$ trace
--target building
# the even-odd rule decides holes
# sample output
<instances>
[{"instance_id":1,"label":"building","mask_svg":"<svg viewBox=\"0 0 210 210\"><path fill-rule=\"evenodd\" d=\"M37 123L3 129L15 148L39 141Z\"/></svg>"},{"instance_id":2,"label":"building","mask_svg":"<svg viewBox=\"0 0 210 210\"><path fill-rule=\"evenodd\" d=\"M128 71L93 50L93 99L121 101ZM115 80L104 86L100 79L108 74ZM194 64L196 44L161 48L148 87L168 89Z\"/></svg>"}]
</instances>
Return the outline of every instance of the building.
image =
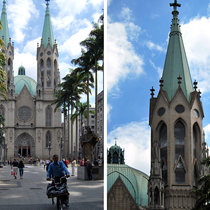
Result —
<instances>
[{"instance_id":1,"label":"building","mask_svg":"<svg viewBox=\"0 0 210 210\"><path fill-rule=\"evenodd\" d=\"M174 210L187 209L191 210L195 203L195 197L190 193L197 185L201 170L200 159L203 155L202 150L205 141L203 137L203 128L202 123L204 115L200 92L197 88L197 82L192 83L190 72L182 38L178 17L179 12L177 10L181 5L175 0L173 4L169 5L173 7L173 16L169 38L168 47L162 77L160 81L160 88L157 97L154 97L154 88L151 89L150 109L149 122L151 129L151 169L148 186L149 206L149 210L160 209Z\"/></svg>"},{"instance_id":2,"label":"building","mask_svg":"<svg viewBox=\"0 0 210 210\"><path fill-rule=\"evenodd\" d=\"M115 145L110 147L107 153L107 194L108 192L107 199L107 209L112 210L120 209L121 210L126 210L130 209L134 210L145 209L148 205L148 198L147 191L148 179L149 177L144 173L129 166L125 164L124 157L124 152L121 147L119 147L115 142Z\"/></svg>"},{"instance_id":3,"label":"building","mask_svg":"<svg viewBox=\"0 0 210 210\"><path fill-rule=\"evenodd\" d=\"M55 98L55 92L60 82L60 75L58 67L58 49L54 37L50 18L49 3L47 2L42 34L41 45L37 44L37 82L27 76L27 70L22 66L19 68L18 75L14 76L13 66L14 54L14 46L9 35L9 31L7 19L6 4L5 0L4 1L1 16L1 20L3 29L0 32L0 36L4 41L6 48L5 53L7 58L7 62L4 68L7 76L6 80L8 91L8 101L1 99L0 104L0 111L5 119L5 127L6 131L5 135L5 139L7 147L7 159L19 156L30 156L34 158L49 158L49 156L55 153L60 154L60 146L59 146L62 134L61 119L61 111L60 109L54 112L55 105L51 105Z\"/></svg>"}]
</instances>

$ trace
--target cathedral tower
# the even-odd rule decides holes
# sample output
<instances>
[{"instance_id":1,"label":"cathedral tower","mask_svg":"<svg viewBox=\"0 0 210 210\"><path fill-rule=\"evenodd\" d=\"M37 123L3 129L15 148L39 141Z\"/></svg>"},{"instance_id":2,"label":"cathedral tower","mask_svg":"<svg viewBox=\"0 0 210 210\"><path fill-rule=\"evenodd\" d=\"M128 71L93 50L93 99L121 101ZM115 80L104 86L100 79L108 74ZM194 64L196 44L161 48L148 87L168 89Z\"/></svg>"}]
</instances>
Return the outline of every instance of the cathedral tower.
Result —
<instances>
[{"instance_id":1,"label":"cathedral tower","mask_svg":"<svg viewBox=\"0 0 210 210\"><path fill-rule=\"evenodd\" d=\"M60 76L58 68L58 51L56 41L54 38L53 33L50 17L49 4L47 0L46 8L44 24L42 34L41 45L37 47L37 97L44 99L51 98L53 97L58 84L59 84L60 80Z\"/></svg>"},{"instance_id":2,"label":"cathedral tower","mask_svg":"<svg viewBox=\"0 0 210 210\"><path fill-rule=\"evenodd\" d=\"M148 188L149 202L149 209L165 209L169 210L192 209L196 200L190 193L193 188L197 186L197 181L200 174L200 165L201 149L203 141L203 129L202 122L204 115L200 93L197 89L197 82L192 83L190 72L185 51L179 24L177 7L182 6L175 0L173 4L169 5L173 7L173 16L168 46L163 73L160 83L160 88L157 98L154 97L154 88L151 89L150 110L149 122L151 129L151 168Z\"/></svg>"},{"instance_id":3,"label":"cathedral tower","mask_svg":"<svg viewBox=\"0 0 210 210\"><path fill-rule=\"evenodd\" d=\"M0 30L0 36L3 41L4 41L5 47L5 52L4 52L7 58L5 67L6 77L6 81L8 90L8 94L9 98L13 97L14 89L14 73L13 69L14 51L14 47L12 43L11 45L11 39L9 33L7 17L6 8L6 2L7 1L3 0L3 4L1 16L2 30Z\"/></svg>"}]
</instances>

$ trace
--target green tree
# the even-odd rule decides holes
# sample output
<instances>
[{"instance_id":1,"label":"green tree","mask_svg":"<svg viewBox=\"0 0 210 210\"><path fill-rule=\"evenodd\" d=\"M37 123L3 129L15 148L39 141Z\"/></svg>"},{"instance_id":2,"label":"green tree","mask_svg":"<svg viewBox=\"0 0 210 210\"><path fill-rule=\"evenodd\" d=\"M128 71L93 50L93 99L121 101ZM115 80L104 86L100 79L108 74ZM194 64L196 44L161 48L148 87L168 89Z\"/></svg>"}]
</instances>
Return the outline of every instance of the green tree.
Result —
<instances>
[{"instance_id":1,"label":"green tree","mask_svg":"<svg viewBox=\"0 0 210 210\"><path fill-rule=\"evenodd\" d=\"M194 206L193 210L209 210L210 208L210 174L204 175L206 176L201 177L198 183L199 184L198 189L196 189L193 193L196 197L197 200L196 201L195 208ZM206 168L207 166L208 171L210 171L210 157L206 157L202 162L202 163Z\"/></svg>"}]
</instances>

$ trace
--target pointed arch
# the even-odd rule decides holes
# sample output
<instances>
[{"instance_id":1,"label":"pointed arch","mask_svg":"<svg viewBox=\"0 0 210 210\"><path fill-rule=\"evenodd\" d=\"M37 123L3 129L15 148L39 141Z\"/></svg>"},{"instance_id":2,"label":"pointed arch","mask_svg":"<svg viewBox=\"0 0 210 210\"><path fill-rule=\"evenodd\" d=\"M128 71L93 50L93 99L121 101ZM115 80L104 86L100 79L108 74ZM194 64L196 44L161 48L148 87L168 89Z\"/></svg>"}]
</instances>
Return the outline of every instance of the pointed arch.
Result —
<instances>
[{"instance_id":1,"label":"pointed arch","mask_svg":"<svg viewBox=\"0 0 210 210\"><path fill-rule=\"evenodd\" d=\"M41 80L41 86L44 87L44 62L42 58L40 61L40 66Z\"/></svg>"},{"instance_id":2,"label":"pointed arch","mask_svg":"<svg viewBox=\"0 0 210 210\"><path fill-rule=\"evenodd\" d=\"M177 120L174 125L174 135L175 151L175 161L177 161L179 156L181 155L181 156L184 161L185 157L185 144L186 128L186 124L181 118Z\"/></svg>"},{"instance_id":3,"label":"pointed arch","mask_svg":"<svg viewBox=\"0 0 210 210\"><path fill-rule=\"evenodd\" d=\"M46 126L49 126L47 127L52 126L52 108L49 104L46 108L45 112L46 114Z\"/></svg>"},{"instance_id":4,"label":"pointed arch","mask_svg":"<svg viewBox=\"0 0 210 210\"><path fill-rule=\"evenodd\" d=\"M48 88L51 87L51 60L49 57L47 60L47 79L46 77L47 81L47 86Z\"/></svg>"},{"instance_id":5,"label":"pointed arch","mask_svg":"<svg viewBox=\"0 0 210 210\"><path fill-rule=\"evenodd\" d=\"M46 142L45 146L48 147L50 145L51 145L52 140L51 137L51 132L48 130L46 133L46 141L44 142Z\"/></svg>"},{"instance_id":6,"label":"pointed arch","mask_svg":"<svg viewBox=\"0 0 210 210\"><path fill-rule=\"evenodd\" d=\"M161 121L160 122L157 127L158 137L159 135L160 152L161 167L162 173L162 177L165 184L167 184L167 127L165 123L166 122Z\"/></svg>"},{"instance_id":7,"label":"pointed arch","mask_svg":"<svg viewBox=\"0 0 210 210\"><path fill-rule=\"evenodd\" d=\"M175 170L175 175L176 183L179 184L184 184L185 182L185 174L186 172L183 160L181 156L180 155L176 165Z\"/></svg>"},{"instance_id":8,"label":"pointed arch","mask_svg":"<svg viewBox=\"0 0 210 210\"><path fill-rule=\"evenodd\" d=\"M56 88L57 84L56 80L57 82L57 61L55 58L54 63L54 88Z\"/></svg>"},{"instance_id":9,"label":"pointed arch","mask_svg":"<svg viewBox=\"0 0 210 210\"><path fill-rule=\"evenodd\" d=\"M7 65L8 63L7 68L7 86L10 86L10 80L11 80L10 76L12 68L12 62L10 57L8 60L8 61Z\"/></svg>"},{"instance_id":10,"label":"pointed arch","mask_svg":"<svg viewBox=\"0 0 210 210\"><path fill-rule=\"evenodd\" d=\"M198 176L199 178L198 169L197 163L196 161L194 165L193 176L193 184L196 188L198 185Z\"/></svg>"},{"instance_id":11,"label":"pointed arch","mask_svg":"<svg viewBox=\"0 0 210 210\"><path fill-rule=\"evenodd\" d=\"M198 142L201 142L199 141L201 138L201 134L199 126L197 122L195 124L194 122L193 129L193 156L194 160L196 157L198 160L198 152L197 148L200 146L198 146Z\"/></svg>"},{"instance_id":12,"label":"pointed arch","mask_svg":"<svg viewBox=\"0 0 210 210\"><path fill-rule=\"evenodd\" d=\"M160 192L157 186L156 185L154 192L154 205L160 205L160 194L159 196Z\"/></svg>"}]
</instances>

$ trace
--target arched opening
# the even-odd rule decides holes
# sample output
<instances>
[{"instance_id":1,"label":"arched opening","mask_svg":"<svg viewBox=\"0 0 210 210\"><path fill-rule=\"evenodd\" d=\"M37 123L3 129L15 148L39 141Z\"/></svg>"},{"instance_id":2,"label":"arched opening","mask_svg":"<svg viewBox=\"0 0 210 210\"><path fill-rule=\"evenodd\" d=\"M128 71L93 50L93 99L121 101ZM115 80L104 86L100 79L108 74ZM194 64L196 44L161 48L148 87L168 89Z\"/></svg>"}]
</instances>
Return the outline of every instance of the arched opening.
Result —
<instances>
[{"instance_id":1,"label":"arched opening","mask_svg":"<svg viewBox=\"0 0 210 210\"><path fill-rule=\"evenodd\" d=\"M57 81L57 62L58 61L54 60L54 88L56 88L57 84L56 79Z\"/></svg>"},{"instance_id":2,"label":"arched opening","mask_svg":"<svg viewBox=\"0 0 210 210\"><path fill-rule=\"evenodd\" d=\"M52 109L50 105L48 105L46 109L46 126L52 126Z\"/></svg>"},{"instance_id":3,"label":"arched opening","mask_svg":"<svg viewBox=\"0 0 210 210\"><path fill-rule=\"evenodd\" d=\"M175 161L177 161L179 157L180 155L184 161L185 158L185 154L184 156L185 152L184 148L185 142L185 134L186 136L185 126L180 119L179 121L177 121L174 127L174 131L175 147Z\"/></svg>"},{"instance_id":4,"label":"arched opening","mask_svg":"<svg viewBox=\"0 0 210 210\"><path fill-rule=\"evenodd\" d=\"M160 149L161 163L162 173L162 177L165 184L167 184L167 128L165 123L163 123L160 128L159 133Z\"/></svg>"},{"instance_id":5,"label":"arched opening","mask_svg":"<svg viewBox=\"0 0 210 210\"><path fill-rule=\"evenodd\" d=\"M8 60L7 73L7 84L8 88L10 85L10 80L11 80L10 76L11 72L10 74L12 63L10 57Z\"/></svg>"},{"instance_id":6,"label":"arched opening","mask_svg":"<svg viewBox=\"0 0 210 210\"><path fill-rule=\"evenodd\" d=\"M49 57L47 60L47 87L51 87L51 60Z\"/></svg>"},{"instance_id":7,"label":"arched opening","mask_svg":"<svg viewBox=\"0 0 210 210\"><path fill-rule=\"evenodd\" d=\"M160 203L160 197L159 192L160 194L158 187L155 187L154 194L154 205L159 205Z\"/></svg>"},{"instance_id":8,"label":"arched opening","mask_svg":"<svg viewBox=\"0 0 210 210\"><path fill-rule=\"evenodd\" d=\"M185 169L183 164L180 158L179 160L175 170L176 183L179 184L184 184L185 182Z\"/></svg>"},{"instance_id":9,"label":"arched opening","mask_svg":"<svg viewBox=\"0 0 210 210\"><path fill-rule=\"evenodd\" d=\"M113 154L113 162L114 164L118 164L118 153L115 151Z\"/></svg>"},{"instance_id":10,"label":"arched opening","mask_svg":"<svg viewBox=\"0 0 210 210\"><path fill-rule=\"evenodd\" d=\"M197 187L198 183L198 173L197 168L195 163L194 168L194 172L193 176L195 176L193 178L194 182L194 186Z\"/></svg>"},{"instance_id":11,"label":"arched opening","mask_svg":"<svg viewBox=\"0 0 210 210\"><path fill-rule=\"evenodd\" d=\"M41 79L41 86L44 87L44 62L41 58L40 65Z\"/></svg>"},{"instance_id":12,"label":"arched opening","mask_svg":"<svg viewBox=\"0 0 210 210\"><path fill-rule=\"evenodd\" d=\"M198 151L197 153L198 144L200 137L200 131L199 127L197 123L196 122L193 126L193 157L194 159L198 157L198 153L197 155Z\"/></svg>"}]
</instances>

